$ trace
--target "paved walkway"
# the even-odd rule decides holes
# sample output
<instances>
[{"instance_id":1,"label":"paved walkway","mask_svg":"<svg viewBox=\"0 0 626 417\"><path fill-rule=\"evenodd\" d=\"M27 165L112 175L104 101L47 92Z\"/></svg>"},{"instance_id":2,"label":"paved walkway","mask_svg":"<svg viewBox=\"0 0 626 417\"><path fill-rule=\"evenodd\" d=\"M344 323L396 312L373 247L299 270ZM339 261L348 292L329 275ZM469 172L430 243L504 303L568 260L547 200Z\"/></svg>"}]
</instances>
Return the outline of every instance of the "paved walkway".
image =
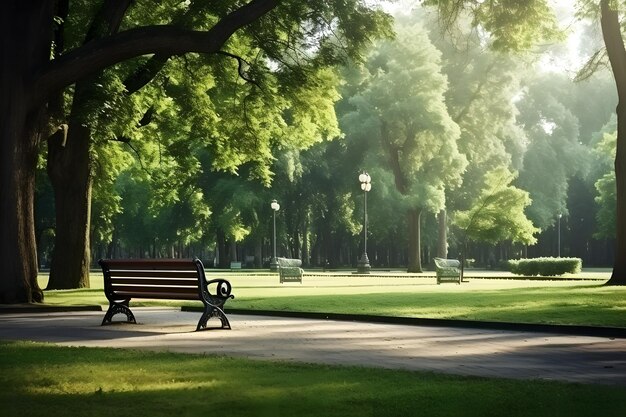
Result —
<instances>
[{"instance_id":1,"label":"paved walkway","mask_svg":"<svg viewBox=\"0 0 626 417\"><path fill-rule=\"evenodd\" d=\"M422 370L455 374L524 379L544 379L626 386L626 339L512 331L402 325L241 315L229 315L233 330L194 331L200 313L163 308L134 308L139 325L118 324L110 326L100 326L104 312L35 313L0 314L0 340L29 340L50 342L71 346L95 346L163 350L190 353L215 353L259 359L380 367L397 369Z\"/></svg>"}]
</instances>

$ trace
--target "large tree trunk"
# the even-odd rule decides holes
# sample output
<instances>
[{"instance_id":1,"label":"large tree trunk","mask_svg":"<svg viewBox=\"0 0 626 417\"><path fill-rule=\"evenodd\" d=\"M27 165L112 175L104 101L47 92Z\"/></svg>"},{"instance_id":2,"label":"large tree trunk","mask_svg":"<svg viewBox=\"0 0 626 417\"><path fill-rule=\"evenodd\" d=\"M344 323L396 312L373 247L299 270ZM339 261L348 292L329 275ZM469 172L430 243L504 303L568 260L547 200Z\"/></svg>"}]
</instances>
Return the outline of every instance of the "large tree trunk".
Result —
<instances>
[{"instance_id":1,"label":"large tree trunk","mask_svg":"<svg viewBox=\"0 0 626 417\"><path fill-rule=\"evenodd\" d=\"M421 259L421 232L420 223L422 210L418 208L408 209L407 217L408 231L408 272L415 273L422 272Z\"/></svg>"},{"instance_id":2,"label":"large tree trunk","mask_svg":"<svg viewBox=\"0 0 626 417\"><path fill-rule=\"evenodd\" d=\"M45 114L43 105L32 107L30 101L30 75L49 59L51 35L52 2L20 0L10 0L2 4L3 12L0 16L0 35L3 40L0 49L0 225L0 303L43 302L43 293L37 284L37 261L34 216L34 188L38 144Z\"/></svg>"},{"instance_id":3,"label":"large tree trunk","mask_svg":"<svg viewBox=\"0 0 626 417\"><path fill-rule=\"evenodd\" d=\"M76 84L69 124L69 129L64 136L56 135L48 141L48 173L54 191L55 201L56 229L54 250L47 289L68 289L89 287L89 269L91 260L90 243L90 226L92 179L90 154L91 132L89 128L79 115L88 107L92 91L97 88L94 81L90 79ZM131 0L106 0L101 6L88 31L85 43L117 31Z\"/></svg>"},{"instance_id":4,"label":"large tree trunk","mask_svg":"<svg viewBox=\"0 0 626 417\"><path fill-rule=\"evenodd\" d=\"M2 113L5 115L0 134L1 149L0 154L1 177L0 190L0 215L2 227L0 235L0 264L2 279L0 279L0 303L5 304L39 302L43 301L43 294L37 282L38 267L35 236L34 213L34 193L38 135L33 132L27 132L23 127L26 123L22 99L15 97L8 109L4 104L7 98L3 97ZM11 90L3 87L3 94L12 94Z\"/></svg>"},{"instance_id":5,"label":"large tree trunk","mask_svg":"<svg viewBox=\"0 0 626 417\"><path fill-rule=\"evenodd\" d=\"M55 196L56 235L49 280L47 289L68 289L89 287L90 247L89 233L90 229L91 195L92 182L89 151L90 141L90 131L86 126L82 126L76 118L72 118L66 139L61 135L55 135L48 142L48 172Z\"/></svg>"},{"instance_id":6,"label":"large tree trunk","mask_svg":"<svg viewBox=\"0 0 626 417\"><path fill-rule=\"evenodd\" d=\"M604 40L617 88L618 96L618 104L616 109L617 117L617 148L615 162L615 170L617 191L616 224L616 248L613 272L607 285L626 285L626 159L626 103L626 52L622 38L617 10L610 9L609 0L602 0L601 5L602 18L601 23Z\"/></svg>"}]
</instances>

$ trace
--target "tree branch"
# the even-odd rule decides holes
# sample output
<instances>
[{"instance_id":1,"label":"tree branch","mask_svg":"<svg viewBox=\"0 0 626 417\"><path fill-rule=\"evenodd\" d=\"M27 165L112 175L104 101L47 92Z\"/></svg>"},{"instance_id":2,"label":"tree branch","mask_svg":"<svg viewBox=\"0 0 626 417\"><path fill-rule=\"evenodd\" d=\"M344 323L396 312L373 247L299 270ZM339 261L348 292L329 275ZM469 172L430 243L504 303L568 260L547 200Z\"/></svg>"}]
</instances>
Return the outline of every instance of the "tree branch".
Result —
<instances>
[{"instance_id":1,"label":"tree branch","mask_svg":"<svg viewBox=\"0 0 626 417\"><path fill-rule=\"evenodd\" d=\"M276 7L279 0L252 0L251 2L235 10L221 19L209 31L194 31L168 26L149 26L132 29L92 41L53 61L39 73L35 75L33 82L33 94L30 99L31 106L44 103L50 94L102 69L131 58L148 54L159 54L168 56L184 54L188 52L213 53L218 51L235 31L255 21Z\"/></svg>"},{"instance_id":2,"label":"tree branch","mask_svg":"<svg viewBox=\"0 0 626 417\"><path fill-rule=\"evenodd\" d=\"M253 84L261 89L262 89L258 82L248 77L243 67L244 63L250 66L250 64L246 60L239 56L225 51L219 50L217 53L237 60L238 64L238 75L244 80L249 83Z\"/></svg>"},{"instance_id":3,"label":"tree branch","mask_svg":"<svg viewBox=\"0 0 626 417\"><path fill-rule=\"evenodd\" d=\"M618 92L620 103L626 96L626 84L624 81L624 76L626 73L626 52L622 38L620 25L618 11L612 9L609 0L601 0L601 26L606 49L613 72Z\"/></svg>"}]
</instances>

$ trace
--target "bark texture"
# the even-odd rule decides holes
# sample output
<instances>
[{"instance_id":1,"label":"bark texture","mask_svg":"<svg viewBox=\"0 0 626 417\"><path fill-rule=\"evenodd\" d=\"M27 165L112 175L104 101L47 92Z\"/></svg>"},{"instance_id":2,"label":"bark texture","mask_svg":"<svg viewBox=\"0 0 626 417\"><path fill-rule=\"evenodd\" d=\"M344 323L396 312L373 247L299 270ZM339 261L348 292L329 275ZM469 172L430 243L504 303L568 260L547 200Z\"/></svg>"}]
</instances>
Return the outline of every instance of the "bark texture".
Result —
<instances>
[{"instance_id":1,"label":"bark texture","mask_svg":"<svg viewBox=\"0 0 626 417\"><path fill-rule=\"evenodd\" d=\"M615 165L617 205L616 210L616 250L613 271L607 285L626 285L626 161L624 160L626 151L626 51L621 33L618 11L611 8L610 0L601 0L601 24L604 41L616 84L618 95L618 104L616 109L617 117L617 147Z\"/></svg>"},{"instance_id":2,"label":"bark texture","mask_svg":"<svg viewBox=\"0 0 626 417\"><path fill-rule=\"evenodd\" d=\"M37 261L34 218L34 192L37 151L45 116L45 106L31 106L31 83L30 74L49 59L52 34L50 22L53 14L53 1L11 0L3 4L3 12L0 16L0 35L3 40L0 55L0 226L0 303L43 302L43 293L37 284Z\"/></svg>"}]
</instances>

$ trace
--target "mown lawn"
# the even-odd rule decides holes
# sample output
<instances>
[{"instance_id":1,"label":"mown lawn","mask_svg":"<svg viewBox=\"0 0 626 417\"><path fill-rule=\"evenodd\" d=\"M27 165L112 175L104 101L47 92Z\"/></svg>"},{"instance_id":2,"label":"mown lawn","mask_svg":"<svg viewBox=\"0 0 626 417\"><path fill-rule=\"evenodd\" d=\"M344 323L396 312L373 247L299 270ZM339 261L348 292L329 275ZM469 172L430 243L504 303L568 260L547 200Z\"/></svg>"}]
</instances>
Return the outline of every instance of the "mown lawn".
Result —
<instances>
[{"instance_id":1,"label":"mown lawn","mask_svg":"<svg viewBox=\"0 0 626 417\"><path fill-rule=\"evenodd\" d=\"M603 287L604 281L533 281L494 279L471 279L462 285L450 284L436 285L434 279L418 277L339 277L331 275L318 277L305 277L302 284L279 284L276 276L240 275L222 273L210 275L225 277L231 281L236 298L228 302L227 307L242 309L317 312L412 317L480 320L531 323L567 324L626 327L626 287ZM108 304L102 290L102 279L100 274L92 274L92 289L57 291L46 291L45 302L56 305L97 304ZM130 302L134 305L182 305L182 302L147 301L138 300ZM43 283L47 277L41 277Z\"/></svg>"},{"instance_id":2,"label":"mown lawn","mask_svg":"<svg viewBox=\"0 0 626 417\"><path fill-rule=\"evenodd\" d=\"M114 415L139 417L224 415L229 417L246 416L360 416L474 416L585 417L596 415L604 417L623 416L626 411L626 397L624 388L545 381L527 381L439 375L429 373L346 367L268 362L222 357L98 348L74 348L26 342L0 342L0 391L1 415L26 417L37 416L109 417Z\"/></svg>"}]
</instances>

